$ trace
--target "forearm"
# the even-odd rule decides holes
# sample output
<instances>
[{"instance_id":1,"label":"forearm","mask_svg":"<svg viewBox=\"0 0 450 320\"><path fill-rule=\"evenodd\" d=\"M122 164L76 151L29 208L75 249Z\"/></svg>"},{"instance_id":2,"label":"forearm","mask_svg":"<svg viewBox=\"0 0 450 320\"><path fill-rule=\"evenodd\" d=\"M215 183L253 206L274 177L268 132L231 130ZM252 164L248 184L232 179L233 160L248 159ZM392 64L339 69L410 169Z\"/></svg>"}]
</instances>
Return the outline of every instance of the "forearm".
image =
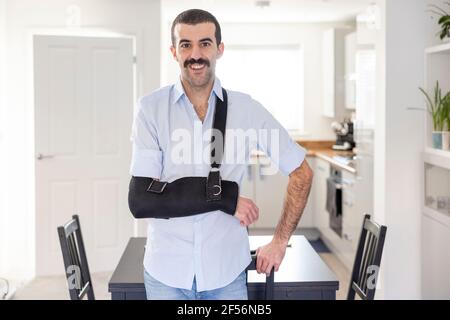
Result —
<instances>
[{"instance_id":1,"label":"forearm","mask_svg":"<svg viewBox=\"0 0 450 320\"><path fill-rule=\"evenodd\" d=\"M305 159L301 165L290 174L286 195L284 202L283 211L280 219L275 230L275 232L273 240L283 245L287 245L290 237L295 230L298 224L307 202L312 183L313 173Z\"/></svg>"}]
</instances>

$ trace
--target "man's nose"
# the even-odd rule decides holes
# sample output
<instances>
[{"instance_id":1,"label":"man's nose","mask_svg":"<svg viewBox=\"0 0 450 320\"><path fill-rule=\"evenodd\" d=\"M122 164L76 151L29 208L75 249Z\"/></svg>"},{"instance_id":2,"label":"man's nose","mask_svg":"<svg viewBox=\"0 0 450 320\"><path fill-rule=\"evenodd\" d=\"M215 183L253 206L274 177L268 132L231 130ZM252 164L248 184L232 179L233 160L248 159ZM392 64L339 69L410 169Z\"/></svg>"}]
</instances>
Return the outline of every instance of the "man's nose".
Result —
<instances>
[{"instance_id":1,"label":"man's nose","mask_svg":"<svg viewBox=\"0 0 450 320\"><path fill-rule=\"evenodd\" d=\"M197 60L200 58L201 58L201 51L199 46L194 46L192 47L191 58Z\"/></svg>"}]
</instances>

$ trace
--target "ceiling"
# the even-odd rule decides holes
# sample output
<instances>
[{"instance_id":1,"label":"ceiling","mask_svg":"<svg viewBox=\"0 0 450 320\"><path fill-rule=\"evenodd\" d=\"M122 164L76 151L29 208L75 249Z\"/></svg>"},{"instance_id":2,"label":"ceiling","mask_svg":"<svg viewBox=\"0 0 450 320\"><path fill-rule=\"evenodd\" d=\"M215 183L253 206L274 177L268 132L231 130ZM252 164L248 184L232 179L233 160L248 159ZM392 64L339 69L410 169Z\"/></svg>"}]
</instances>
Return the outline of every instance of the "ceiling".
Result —
<instances>
[{"instance_id":1,"label":"ceiling","mask_svg":"<svg viewBox=\"0 0 450 320\"><path fill-rule=\"evenodd\" d=\"M270 5L266 7L262 8L255 5L257 0L187 0L183 1L175 0L162 0L162 12L165 20L173 20L177 14L184 10L191 8L198 8L210 11L220 22L248 22L252 23L265 22L290 22L297 23L320 22L343 21L353 20L357 14L363 12L375 0L270 0Z\"/></svg>"}]
</instances>

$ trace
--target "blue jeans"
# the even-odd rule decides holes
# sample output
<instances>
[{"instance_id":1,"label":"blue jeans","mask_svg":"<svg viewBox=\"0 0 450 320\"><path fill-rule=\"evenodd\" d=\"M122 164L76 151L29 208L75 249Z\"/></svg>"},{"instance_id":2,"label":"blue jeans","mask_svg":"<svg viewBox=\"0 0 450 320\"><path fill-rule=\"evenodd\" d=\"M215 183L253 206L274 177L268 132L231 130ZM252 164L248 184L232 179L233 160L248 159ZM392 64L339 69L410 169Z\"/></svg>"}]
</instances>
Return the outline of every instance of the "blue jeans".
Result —
<instances>
[{"instance_id":1,"label":"blue jeans","mask_svg":"<svg viewBox=\"0 0 450 320\"><path fill-rule=\"evenodd\" d=\"M193 286L191 290L176 288L165 285L152 277L144 269L144 282L148 301L149 300L248 300L247 291L247 282L245 269L232 283L224 287L207 291L197 292L196 287L196 281L194 276Z\"/></svg>"}]
</instances>

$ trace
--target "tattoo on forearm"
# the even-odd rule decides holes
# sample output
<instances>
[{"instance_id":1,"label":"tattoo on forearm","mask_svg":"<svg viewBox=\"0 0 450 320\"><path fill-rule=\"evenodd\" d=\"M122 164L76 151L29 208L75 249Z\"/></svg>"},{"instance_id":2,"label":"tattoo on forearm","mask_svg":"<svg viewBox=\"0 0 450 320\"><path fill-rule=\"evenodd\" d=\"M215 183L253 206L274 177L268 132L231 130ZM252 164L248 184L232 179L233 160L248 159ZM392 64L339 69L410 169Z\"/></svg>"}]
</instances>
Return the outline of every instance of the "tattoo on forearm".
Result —
<instances>
[{"instance_id":1,"label":"tattoo on forearm","mask_svg":"<svg viewBox=\"0 0 450 320\"><path fill-rule=\"evenodd\" d=\"M305 160L300 167L293 171L290 175L286 196L284 201L283 212L276 228L274 238L276 238L287 242L292 234L295 230L298 224L307 202L311 187L313 174Z\"/></svg>"}]
</instances>

